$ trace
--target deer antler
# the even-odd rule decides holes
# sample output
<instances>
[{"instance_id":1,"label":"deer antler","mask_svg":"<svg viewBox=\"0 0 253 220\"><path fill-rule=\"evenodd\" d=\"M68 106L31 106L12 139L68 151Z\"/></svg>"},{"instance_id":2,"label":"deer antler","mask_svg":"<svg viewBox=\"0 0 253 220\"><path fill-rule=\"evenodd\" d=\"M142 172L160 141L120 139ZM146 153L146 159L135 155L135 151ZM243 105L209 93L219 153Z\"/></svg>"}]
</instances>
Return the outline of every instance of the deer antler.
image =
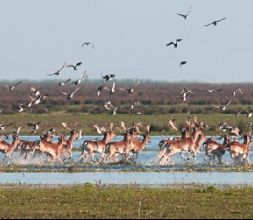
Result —
<instances>
[{"instance_id":1,"label":"deer antler","mask_svg":"<svg viewBox=\"0 0 253 220\"><path fill-rule=\"evenodd\" d=\"M71 131L71 130L67 125L67 123L63 122L61 123L63 127L69 131Z\"/></svg>"}]
</instances>

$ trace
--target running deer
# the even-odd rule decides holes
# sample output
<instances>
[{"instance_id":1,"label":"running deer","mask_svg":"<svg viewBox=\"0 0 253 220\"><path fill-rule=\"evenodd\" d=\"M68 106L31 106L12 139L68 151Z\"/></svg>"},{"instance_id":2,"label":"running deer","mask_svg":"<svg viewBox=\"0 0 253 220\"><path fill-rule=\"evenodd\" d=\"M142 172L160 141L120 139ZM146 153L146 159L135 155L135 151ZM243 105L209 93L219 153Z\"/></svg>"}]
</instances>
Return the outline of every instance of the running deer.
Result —
<instances>
[{"instance_id":1,"label":"running deer","mask_svg":"<svg viewBox=\"0 0 253 220\"><path fill-rule=\"evenodd\" d=\"M183 154L185 152L190 153L190 149L194 148L195 145L199 137L202 133L202 129L198 128L195 128L194 132L191 137L183 138L179 140L174 140L170 141L160 150L159 157L159 163L163 165L162 161L164 160L171 159L175 154L180 153L181 157L185 160L187 160Z\"/></svg>"},{"instance_id":2,"label":"running deer","mask_svg":"<svg viewBox=\"0 0 253 220\"><path fill-rule=\"evenodd\" d=\"M106 144L112 140L116 135L115 132L112 131L112 129L109 131L105 132L102 140L88 140L84 141L84 142L81 147L82 148L82 152L80 157L80 161L82 161L83 160L85 155L89 157L92 161L95 153L100 153L101 155L104 153Z\"/></svg>"},{"instance_id":3,"label":"running deer","mask_svg":"<svg viewBox=\"0 0 253 220\"><path fill-rule=\"evenodd\" d=\"M239 162L244 163L248 163L250 148L250 144L252 143L251 136L248 134L244 134L243 136L244 142L242 144L237 141L233 141L227 145L227 148L230 153L231 157L234 161L235 163L240 159L241 161Z\"/></svg>"},{"instance_id":4,"label":"running deer","mask_svg":"<svg viewBox=\"0 0 253 220\"><path fill-rule=\"evenodd\" d=\"M42 140L38 141L37 140L34 144L33 154L34 156L35 151L38 150L43 153L47 153L52 159L52 161L56 161L57 160L61 162L62 162L61 158L60 158L62 150L62 149L64 142L64 136L62 135L60 135L58 143L54 143Z\"/></svg>"},{"instance_id":5,"label":"running deer","mask_svg":"<svg viewBox=\"0 0 253 220\"><path fill-rule=\"evenodd\" d=\"M133 148L131 151L133 154L133 159L137 159L140 152L144 149L146 144L149 143L151 143L151 140L149 135L150 131L150 125L148 125L147 128L146 132L143 136L143 139L141 140L134 139L132 140Z\"/></svg>"},{"instance_id":6,"label":"running deer","mask_svg":"<svg viewBox=\"0 0 253 220\"><path fill-rule=\"evenodd\" d=\"M122 141L114 142L110 142L106 144L105 150L101 158L100 162L104 161L108 161L107 160L109 156L109 160L112 161L114 160L117 153L121 154L122 155L124 160L127 161L130 152L133 148L133 142L132 144L133 134L128 133L127 131L124 135L124 139Z\"/></svg>"},{"instance_id":7,"label":"running deer","mask_svg":"<svg viewBox=\"0 0 253 220\"><path fill-rule=\"evenodd\" d=\"M19 133L21 128L20 126L17 131L13 133L12 137L13 139L13 140L11 144L1 139L0 144L0 152L5 153L4 161L7 156L10 160L12 157L13 152L17 149L17 148L20 143L19 137Z\"/></svg>"},{"instance_id":8,"label":"running deer","mask_svg":"<svg viewBox=\"0 0 253 220\"><path fill-rule=\"evenodd\" d=\"M198 136L197 142L196 140L195 144L190 147L190 151L194 160L196 161L196 157L197 153L201 153L200 151L200 147L204 142L206 140L206 136L202 133Z\"/></svg>"},{"instance_id":9,"label":"running deer","mask_svg":"<svg viewBox=\"0 0 253 220\"><path fill-rule=\"evenodd\" d=\"M215 157L218 159L219 164L223 163L222 162L222 158L225 153L227 144L229 143L229 135L227 134L223 137L224 139L222 144L221 144L211 138L204 142L203 145L206 155L207 156L209 157L209 163L212 164L213 164Z\"/></svg>"},{"instance_id":10,"label":"running deer","mask_svg":"<svg viewBox=\"0 0 253 220\"><path fill-rule=\"evenodd\" d=\"M61 154L68 153L66 154L70 155L70 159L72 159L72 153L73 145L75 141L81 138L82 134L82 130L81 129L78 133L76 130L78 129L75 127L72 129L69 128L66 123L62 123L63 127L70 132L70 137L67 139L64 138L63 143L62 151Z\"/></svg>"}]
</instances>

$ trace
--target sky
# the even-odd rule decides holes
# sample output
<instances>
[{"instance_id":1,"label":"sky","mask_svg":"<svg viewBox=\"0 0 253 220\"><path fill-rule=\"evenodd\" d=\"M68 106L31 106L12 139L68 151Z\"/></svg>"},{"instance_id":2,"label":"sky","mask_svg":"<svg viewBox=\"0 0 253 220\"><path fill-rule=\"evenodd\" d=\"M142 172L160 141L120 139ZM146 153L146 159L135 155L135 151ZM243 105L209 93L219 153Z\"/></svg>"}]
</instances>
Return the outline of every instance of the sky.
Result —
<instances>
[{"instance_id":1,"label":"sky","mask_svg":"<svg viewBox=\"0 0 253 220\"><path fill-rule=\"evenodd\" d=\"M253 63L253 15L252 11L253 5L253 0L150 0L21 0L0 0L0 25L1 29L0 42L0 80L14 80L23 79L36 80L77 78L86 70L90 79L100 79L102 74L116 74L117 79L144 79L170 82L191 81L215 83L228 82L252 82ZM66 67L59 77L49 77L48 75L58 70L65 62L72 64L80 61L83 63L76 72ZM164 46L169 42L178 38L183 39L178 48ZM223 17L227 18L216 26L203 27L204 25ZM180 17L176 13L186 13L192 5L192 9L187 21ZM88 41L94 43L95 49L91 47L81 47L82 43ZM180 69L179 64L183 59L188 62Z\"/></svg>"}]
</instances>

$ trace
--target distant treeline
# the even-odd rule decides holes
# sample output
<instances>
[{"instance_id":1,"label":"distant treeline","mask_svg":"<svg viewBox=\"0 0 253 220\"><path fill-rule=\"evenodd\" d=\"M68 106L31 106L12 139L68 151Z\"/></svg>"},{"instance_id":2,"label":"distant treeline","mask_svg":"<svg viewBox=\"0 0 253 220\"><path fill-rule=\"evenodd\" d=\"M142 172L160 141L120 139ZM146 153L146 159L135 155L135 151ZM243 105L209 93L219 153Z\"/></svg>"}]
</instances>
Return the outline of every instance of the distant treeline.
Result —
<instances>
[{"instance_id":1,"label":"distant treeline","mask_svg":"<svg viewBox=\"0 0 253 220\"><path fill-rule=\"evenodd\" d=\"M186 113L190 111L192 113L209 113L214 111L223 112L217 106L225 105L230 100L232 100L231 107L227 109L224 113L234 113L241 109L248 109L253 103L253 84L249 83L233 84L218 84L196 83L167 83L147 81L143 82L135 88L135 92L130 94L125 91L122 91L118 88L130 88L137 82L133 80L116 81L116 92L112 94L106 90L102 91L100 96L96 95L98 87L104 84L100 79L96 81L86 81L79 85L80 89L75 95L72 101L68 101L60 91L71 93L75 88L74 84L68 84L62 87L58 86L58 81L31 82L27 81L16 87L13 91L9 91L4 85L6 82L0 83L0 106L3 113L9 113L16 112L18 105L22 104L26 105L29 101L32 94L30 87L41 88L41 94L50 96L43 104L32 108L30 111L34 113L45 113L49 110L62 110L62 105L66 111L73 111L92 113L96 113L107 112L103 106L106 101L111 101L114 106L119 106L119 113L128 113L139 111L143 113L150 114L181 113ZM190 88L194 94L187 95L187 103L183 104L180 98L182 96L181 92L184 87ZM233 98L233 91L240 87L245 94L238 94ZM209 93L208 89L221 89L224 91ZM134 111L129 108L135 101L141 104L134 106ZM78 108L69 108L68 106L78 105ZM110 87L112 82L106 84Z\"/></svg>"}]
</instances>

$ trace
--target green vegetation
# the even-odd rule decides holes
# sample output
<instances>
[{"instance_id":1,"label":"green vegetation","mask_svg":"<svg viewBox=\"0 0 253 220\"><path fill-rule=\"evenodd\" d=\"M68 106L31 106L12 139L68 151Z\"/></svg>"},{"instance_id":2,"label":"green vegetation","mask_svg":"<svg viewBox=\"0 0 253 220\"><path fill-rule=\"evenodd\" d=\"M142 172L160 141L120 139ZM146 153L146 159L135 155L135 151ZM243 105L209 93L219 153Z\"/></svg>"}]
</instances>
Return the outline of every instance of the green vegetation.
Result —
<instances>
[{"instance_id":1,"label":"green vegetation","mask_svg":"<svg viewBox=\"0 0 253 220\"><path fill-rule=\"evenodd\" d=\"M0 218L83 218L159 218L220 218L253 218L253 209L252 205L253 193L253 188L233 188L219 189L214 186L204 187L199 186L163 188L150 188L134 186L128 186L120 187L116 186L90 185L83 185L85 186L67 187L53 186L49 187L37 186L4 186L0 188Z\"/></svg>"},{"instance_id":2,"label":"green vegetation","mask_svg":"<svg viewBox=\"0 0 253 220\"><path fill-rule=\"evenodd\" d=\"M91 114L73 113L57 112L53 112L49 114L4 114L0 115L0 122L12 122L14 123L10 128L5 131L5 133L11 132L15 129L20 126L22 127L21 134L26 134L30 135L31 131L29 127L26 126L27 122L35 122L40 121L42 122L40 126L41 127L40 131L49 129L50 127L56 128L61 132L67 132L62 128L61 123L63 121L67 123L71 126L74 126L77 122L78 127L83 129L83 135L87 135L96 134L96 131L93 126L95 124L108 127L111 121L113 122L115 127L120 126L120 121L124 121L127 126L131 126L133 122L140 121L145 125L150 124L151 126L151 135L169 135L180 134L180 132L176 132L168 127L168 118L174 118L177 120L177 124L179 128L183 126L186 118L190 115L188 114L173 114L151 115L134 115L120 114L116 115L104 114ZM213 135L215 134L219 134L218 125L221 122L227 122L232 125L237 126L243 130L247 129L247 122L250 122L252 120L244 116L236 117L232 114L223 114L217 113L215 114L196 114L198 120L206 122L209 126L205 133Z\"/></svg>"}]
</instances>

